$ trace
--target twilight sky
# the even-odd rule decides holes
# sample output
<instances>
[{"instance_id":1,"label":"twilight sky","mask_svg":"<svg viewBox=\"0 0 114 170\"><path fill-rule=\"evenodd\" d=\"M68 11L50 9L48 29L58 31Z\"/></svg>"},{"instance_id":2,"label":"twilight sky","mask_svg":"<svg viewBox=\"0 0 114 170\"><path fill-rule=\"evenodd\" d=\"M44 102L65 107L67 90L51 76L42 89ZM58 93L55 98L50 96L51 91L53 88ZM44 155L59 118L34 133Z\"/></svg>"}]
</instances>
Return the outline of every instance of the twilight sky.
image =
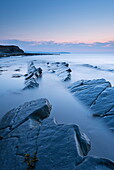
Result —
<instances>
[{"instance_id":1,"label":"twilight sky","mask_svg":"<svg viewBox=\"0 0 114 170\"><path fill-rule=\"evenodd\" d=\"M0 9L0 40L6 40L3 42L9 43L9 41L15 44L16 41L12 40L18 40L26 42L26 46L28 41L31 42L33 47L36 42L38 47L38 42L42 43L46 42L50 44L53 40L54 45L57 43L62 44L60 43L66 42L72 44L76 44L85 43L89 44L97 42L111 44L114 40L114 0L1 0ZM48 51L48 46L46 50L42 48L41 50ZM30 46L30 42L29 44L28 48ZM107 45L106 47L111 46Z\"/></svg>"}]
</instances>

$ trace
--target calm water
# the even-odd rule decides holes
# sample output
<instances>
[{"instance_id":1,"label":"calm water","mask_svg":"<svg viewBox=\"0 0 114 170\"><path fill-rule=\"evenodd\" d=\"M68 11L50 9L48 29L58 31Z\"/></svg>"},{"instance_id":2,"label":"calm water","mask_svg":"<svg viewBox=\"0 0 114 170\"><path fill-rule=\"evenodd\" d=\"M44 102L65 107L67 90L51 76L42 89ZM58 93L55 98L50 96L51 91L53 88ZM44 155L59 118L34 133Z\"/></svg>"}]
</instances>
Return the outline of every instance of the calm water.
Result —
<instances>
[{"instance_id":1,"label":"calm water","mask_svg":"<svg viewBox=\"0 0 114 170\"><path fill-rule=\"evenodd\" d=\"M0 69L7 70L2 72L0 76L0 117L2 117L6 112L15 107L27 101L40 98L45 97L49 100L53 107L52 111L50 116L55 117L58 123L64 123L69 124L74 123L79 125L81 130L87 134L91 141L92 148L89 154L92 155L100 156L112 159L114 159L114 152L112 152L114 145L114 134L110 132L103 122L99 119L92 118L91 114L86 107L72 96L65 87L70 83L81 79L85 79L104 78L110 81L114 86L114 71L113 73L114 65L114 55L111 54L107 55L103 55L99 54L95 55L90 54L86 55L82 54L71 54L69 55L64 55L42 56L33 56L25 57L17 56L19 57L1 58L0 61ZM43 77L39 81L39 88L36 89L23 91L24 83L24 77L18 78L12 78L12 74L16 73L23 74L27 73L27 62L34 60L36 67L42 66L43 70ZM60 81L58 77L53 74L47 72L45 65L47 61L65 61L69 63L73 71L72 74L72 80L68 83L64 83ZM20 72L13 71L18 68L20 68ZM97 66L101 69L97 69L90 66Z\"/></svg>"}]
</instances>

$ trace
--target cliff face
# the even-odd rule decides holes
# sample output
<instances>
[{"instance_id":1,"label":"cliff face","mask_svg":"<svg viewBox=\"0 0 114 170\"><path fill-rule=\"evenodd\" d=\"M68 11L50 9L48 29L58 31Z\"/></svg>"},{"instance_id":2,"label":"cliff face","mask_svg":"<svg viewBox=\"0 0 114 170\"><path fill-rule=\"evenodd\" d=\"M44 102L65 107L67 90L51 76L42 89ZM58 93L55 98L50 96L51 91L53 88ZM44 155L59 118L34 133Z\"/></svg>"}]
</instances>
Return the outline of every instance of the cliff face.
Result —
<instances>
[{"instance_id":1,"label":"cliff face","mask_svg":"<svg viewBox=\"0 0 114 170\"><path fill-rule=\"evenodd\" d=\"M24 55L22 56L26 56L41 55L54 55L51 53L27 53L25 52L17 46L13 45L0 45L0 57L4 57L17 56Z\"/></svg>"},{"instance_id":2,"label":"cliff face","mask_svg":"<svg viewBox=\"0 0 114 170\"><path fill-rule=\"evenodd\" d=\"M12 46L7 45L9 46L1 45L0 46L0 54L22 54L25 52L17 46L11 45Z\"/></svg>"}]
</instances>

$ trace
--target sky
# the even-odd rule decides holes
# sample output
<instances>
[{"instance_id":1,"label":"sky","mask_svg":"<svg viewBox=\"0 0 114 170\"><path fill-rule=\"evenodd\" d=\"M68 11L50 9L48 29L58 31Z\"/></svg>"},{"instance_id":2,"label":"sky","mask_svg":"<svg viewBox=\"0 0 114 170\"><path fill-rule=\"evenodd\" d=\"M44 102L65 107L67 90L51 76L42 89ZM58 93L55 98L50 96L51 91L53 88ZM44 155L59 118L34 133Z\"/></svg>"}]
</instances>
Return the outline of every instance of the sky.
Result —
<instances>
[{"instance_id":1,"label":"sky","mask_svg":"<svg viewBox=\"0 0 114 170\"><path fill-rule=\"evenodd\" d=\"M27 50L46 51L59 51L57 50L63 51L63 49L69 51L76 51L79 46L81 47L86 45L86 47L79 50L84 50L89 51L87 50L94 51L98 49L95 47L99 45L98 50L110 51L114 51L114 35L114 0L1 0L0 7L0 44L4 43L8 44L12 43L15 44L15 43L19 44ZM101 48L101 44L106 45L106 49ZM70 43L70 48L67 47Z\"/></svg>"}]
</instances>

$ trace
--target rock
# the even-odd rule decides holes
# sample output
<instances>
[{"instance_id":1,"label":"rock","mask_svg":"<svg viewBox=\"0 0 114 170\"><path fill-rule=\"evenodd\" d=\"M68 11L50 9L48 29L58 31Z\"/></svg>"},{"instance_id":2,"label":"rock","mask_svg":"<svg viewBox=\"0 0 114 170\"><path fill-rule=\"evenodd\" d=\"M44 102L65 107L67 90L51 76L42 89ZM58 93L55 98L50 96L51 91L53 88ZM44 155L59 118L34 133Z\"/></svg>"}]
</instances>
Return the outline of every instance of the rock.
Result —
<instances>
[{"instance_id":1,"label":"rock","mask_svg":"<svg viewBox=\"0 0 114 170\"><path fill-rule=\"evenodd\" d=\"M91 111L93 115L93 116L97 116L105 119L102 120L105 120L106 123L111 130L114 130L114 87L111 87L111 86L110 82L109 82L104 79L97 79L95 80L84 80L78 81L72 84L69 88L73 95L83 102L83 103L89 107L90 107Z\"/></svg>"},{"instance_id":2,"label":"rock","mask_svg":"<svg viewBox=\"0 0 114 170\"><path fill-rule=\"evenodd\" d=\"M15 56L21 56L19 55L27 56L42 55L60 55L58 54L54 53L56 54L52 53L27 53L25 52L17 46L13 45L0 45L0 57L4 57Z\"/></svg>"},{"instance_id":3,"label":"rock","mask_svg":"<svg viewBox=\"0 0 114 170\"><path fill-rule=\"evenodd\" d=\"M60 77L62 79L60 80L66 81L71 79L71 74L72 70L68 67L70 65L68 63L64 62L59 62L49 63L48 61L47 65L49 69L48 70L49 72L54 73Z\"/></svg>"},{"instance_id":4,"label":"rock","mask_svg":"<svg viewBox=\"0 0 114 170\"><path fill-rule=\"evenodd\" d=\"M103 170L108 167L110 169L114 167L113 162L106 159L90 157L86 156L90 148L90 142L88 138L82 133L77 125L71 125L57 124L54 119L50 118L46 118L49 116L51 110L51 106L47 99L41 99L29 102L28 102L9 112L0 120L0 144L1 148L0 157L0 164L1 170L7 170L12 169L10 170L27 169L33 169L38 170L47 169L51 170L52 169L56 170L61 169L81 169L79 170L86 169L102 168ZM9 131L7 130L9 126Z\"/></svg>"},{"instance_id":5,"label":"rock","mask_svg":"<svg viewBox=\"0 0 114 170\"><path fill-rule=\"evenodd\" d=\"M97 79L99 80L94 80L90 81L82 80L74 83L69 87L70 91L74 94L73 95L83 102L85 104L90 107L91 105L95 103L98 97L106 88L111 86L110 82L108 82L104 79Z\"/></svg>"},{"instance_id":6,"label":"rock","mask_svg":"<svg viewBox=\"0 0 114 170\"><path fill-rule=\"evenodd\" d=\"M36 80L36 79L32 77L28 79L26 79L25 83L25 87L22 89L24 90L28 89L37 88L39 85Z\"/></svg>"},{"instance_id":7,"label":"rock","mask_svg":"<svg viewBox=\"0 0 114 170\"><path fill-rule=\"evenodd\" d=\"M0 74L1 76L4 71L9 71L7 70L2 68L4 67L0 67Z\"/></svg>"},{"instance_id":8,"label":"rock","mask_svg":"<svg viewBox=\"0 0 114 170\"><path fill-rule=\"evenodd\" d=\"M101 116L99 117L114 115L114 87L109 87L111 88L106 88L97 99L94 105L91 106L91 108L93 111L93 115L96 116Z\"/></svg>"},{"instance_id":9,"label":"rock","mask_svg":"<svg viewBox=\"0 0 114 170\"><path fill-rule=\"evenodd\" d=\"M45 169L49 170L53 169L55 170L62 169L66 170L67 169L79 169L81 170L85 168L89 170L90 169L99 169L100 167L104 170L108 167L110 169L114 167L114 165L112 161L106 159L90 157L86 156L90 149L90 142L88 138L82 133L77 125L71 125L57 124L54 119L50 118L46 118L50 115L51 107L50 103L45 99L38 99L40 100L31 101L24 104L8 112L0 121L0 144L1 148L0 157L0 164L1 170L5 170L31 169L40 170Z\"/></svg>"},{"instance_id":10,"label":"rock","mask_svg":"<svg viewBox=\"0 0 114 170\"><path fill-rule=\"evenodd\" d=\"M37 78L42 76L42 69L40 68L36 68L33 62L33 61L29 63L28 66L28 73L27 74L28 76L31 75L35 77L33 78ZM27 79L29 78L24 78ZM31 77L32 76L30 76L30 77Z\"/></svg>"},{"instance_id":11,"label":"rock","mask_svg":"<svg viewBox=\"0 0 114 170\"><path fill-rule=\"evenodd\" d=\"M30 88L28 89L38 87L39 85L37 81L37 78L42 76L42 69L40 68L36 68L33 62L33 61L29 63L28 66L28 71L26 75L25 73L25 85L26 85L24 89L24 90Z\"/></svg>"},{"instance_id":12,"label":"rock","mask_svg":"<svg viewBox=\"0 0 114 170\"><path fill-rule=\"evenodd\" d=\"M40 68L38 68L37 71L40 77L42 74L42 69Z\"/></svg>"},{"instance_id":13,"label":"rock","mask_svg":"<svg viewBox=\"0 0 114 170\"><path fill-rule=\"evenodd\" d=\"M1 131L3 129L9 128L9 132L10 131L14 129L23 123L30 118L33 119L37 120L41 120L49 116L51 110L51 106L48 100L43 98L41 99L32 101L24 103L25 104L21 105L18 107L14 109L13 109L7 113L5 115L0 121L0 127ZM0 135L0 136L4 136L2 135Z\"/></svg>"},{"instance_id":14,"label":"rock","mask_svg":"<svg viewBox=\"0 0 114 170\"><path fill-rule=\"evenodd\" d=\"M25 74L25 80L26 80L30 79L33 75L33 73L28 73L30 74Z\"/></svg>"},{"instance_id":15,"label":"rock","mask_svg":"<svg viewBox=\"0 0 114 170\"><path fill-rule=\"evenodd\" d=\"M8 71L9 70L1 69L0 68L0 72Z\"/></svg>"},{"instance_id":16,"label":"rock","mask_svg":"<svg viewBox=\"0 0 114 170\"><path fill-rule=\"evenodd\" d=\"M16 69L13 71L18 71L19 73L20 69Z\"/></svg>"},{"instance_id":17,"label":"rock","mask_svg":"<svg viewBox=\"0 0 114 170\"><path fill-rule=\"evenodd\" d=\"M86 157L82 163L77 166L75 170L113 170L114 168L114 162L111 161L103 158L92 157L88 156L89 157Z\"/></svg>"},{"instance_id":18,"label":"rock","mask_svg":"<svg viewBox=\"0 0 114 170\"><path fill-rule=\"evenodd\" d=\"M11 45L12 46L8 45L10 46L2 45L0 45L0 54L4 55L2 54L6 55L5 54L7 55L8 54L12 55L10 54L22 54L25 52L17 46Z\"/></svg>"},{"instance_id":19,"label":"rock","mask_svg":"<svg viewBox=\"0 0 114 170\"><path fill-rule=\"evenodd\" d=\"M109 128L110 130L114 131L114 113L113 115L105 116L104 115L103 119Z\"/></svg>"},{"instance_id":20,"label":"rock","mask_svg":"<svg viewBox=\"0 0 114 170\"><path fill-rule=\"evenodd\" d=\"M12 78L19 78L23 76L22 74L14 74L13 73Z\"/></svg>"}]
</instances>

